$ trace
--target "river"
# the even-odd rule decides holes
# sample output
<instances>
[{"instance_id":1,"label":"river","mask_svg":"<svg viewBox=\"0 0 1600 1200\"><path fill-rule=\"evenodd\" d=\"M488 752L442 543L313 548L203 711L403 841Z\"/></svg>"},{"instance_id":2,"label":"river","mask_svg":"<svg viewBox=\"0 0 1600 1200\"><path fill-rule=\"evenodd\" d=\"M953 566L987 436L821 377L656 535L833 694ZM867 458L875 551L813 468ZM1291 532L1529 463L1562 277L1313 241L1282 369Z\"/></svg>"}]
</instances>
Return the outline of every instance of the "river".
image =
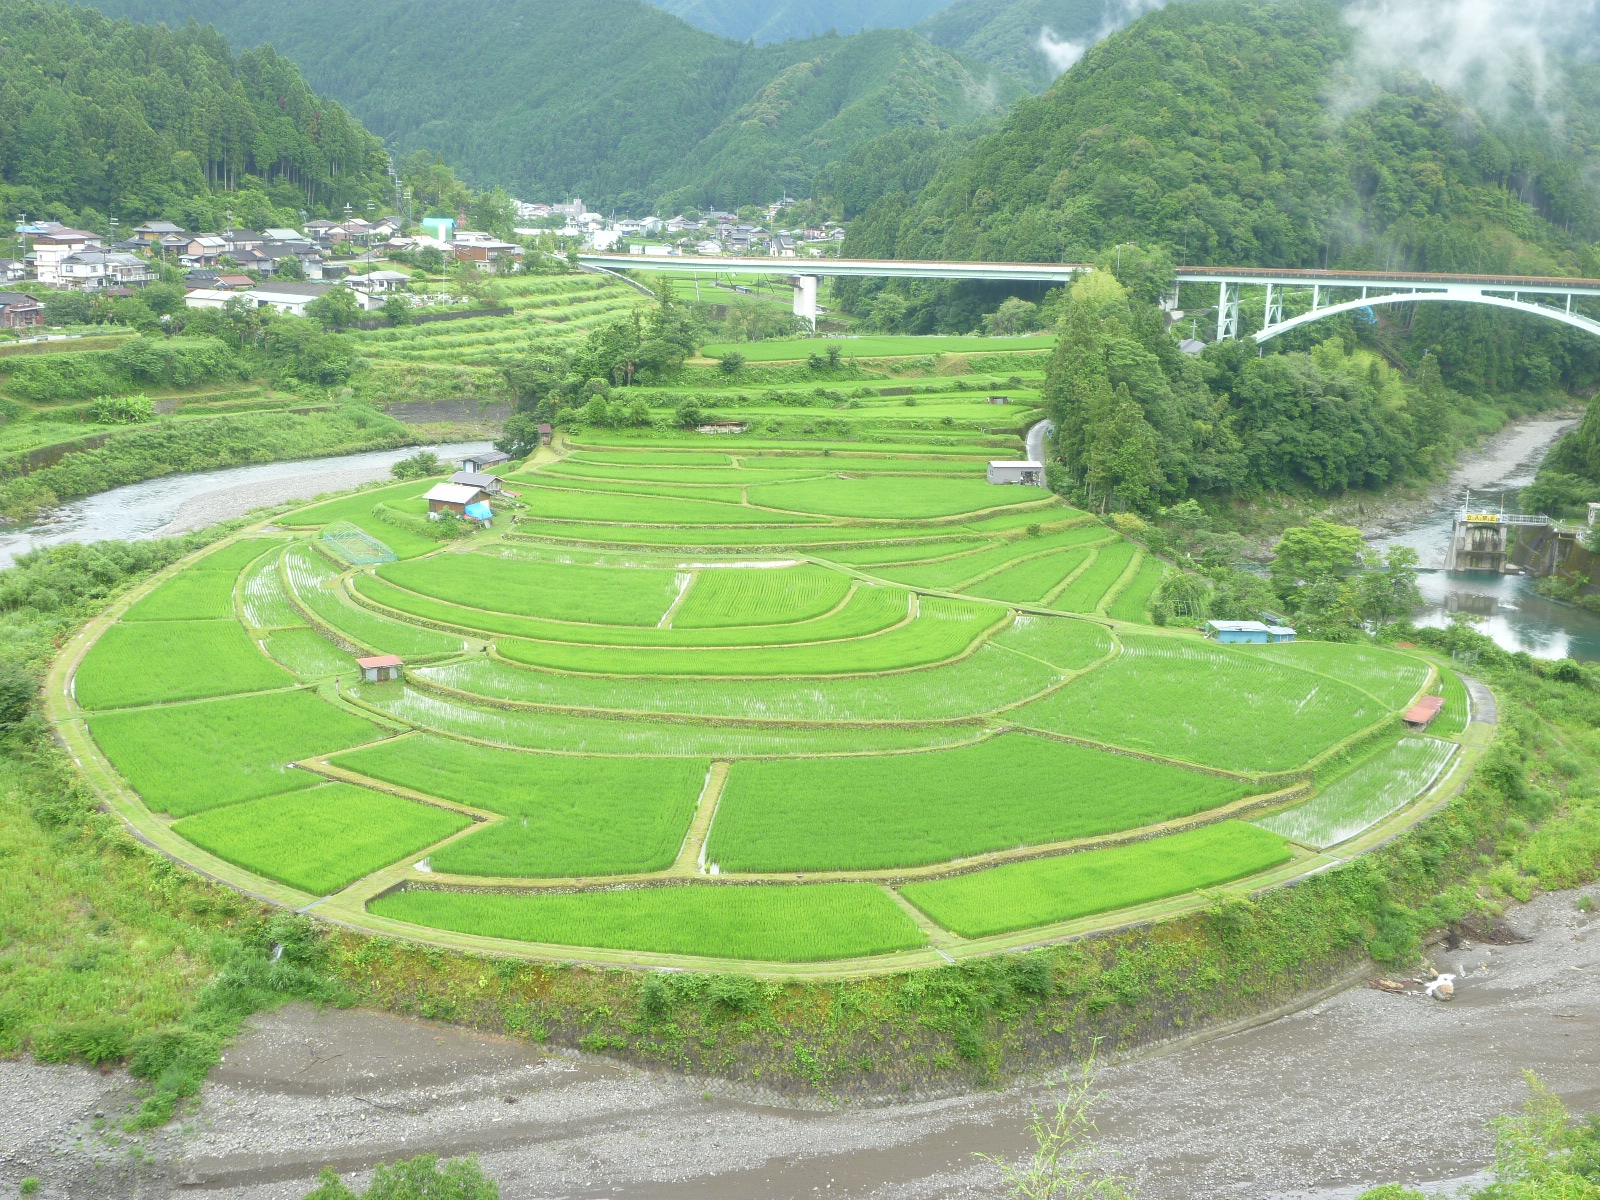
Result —
<instances>
[{"instance_id":1,"label":"river","mask_svg":"<svg viewBox=\"0 0 1600 1200\"><path fill-rule=\"evenodd\" d=\"M287 461L165 476L109 490L64 504L38 522L0 530L0 568L11 566L18 554L47 545L115 539L137 540L188 532L268 506L342 490L389 477L393 463L427 449L447 460L488 448L489 442L476 441L366 452L319 459Z\"/></svg>"},{"instance_id":2,"label":"river","mask_svg":"<svg viewBox=\"0 0 1600 1200\"><path fill-rule=\"evenodd\" d=\"M1446 627L1454 613L1472 614L1476 627L1504 648L1547 659L1570 657L1588 660L1600 660L1600 615L1548 600L1533 590L1533 580L1525 576L1442 570L1452 531L1452 522L1470 491L1475 509L1517 511L1517 492L1532 481L1541 462L1559 436L1577 424L1577 418L1541 416L1515 423L1494 436L1480 449L1463 456L1446 485L1436 491L1427 507L1369 531L1369 544L1381 550L1397 544L1415 548L1423 568L1418 580L1428 607L1414 619L1421 626Z\"/></svg>"}]
</instances>

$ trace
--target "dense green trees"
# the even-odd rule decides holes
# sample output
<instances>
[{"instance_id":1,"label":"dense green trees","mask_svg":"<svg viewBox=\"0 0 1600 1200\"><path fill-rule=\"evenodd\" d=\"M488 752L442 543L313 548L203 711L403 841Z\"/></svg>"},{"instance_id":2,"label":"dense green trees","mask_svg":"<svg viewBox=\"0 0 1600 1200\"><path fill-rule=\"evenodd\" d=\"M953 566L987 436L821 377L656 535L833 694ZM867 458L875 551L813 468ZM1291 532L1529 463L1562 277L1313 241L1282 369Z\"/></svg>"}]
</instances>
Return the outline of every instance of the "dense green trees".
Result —
<instances>
[{"instance_id":1,"label":"dense green trees","mask_svg":"<svg viewBox=\"0 0 1600 1200\"><path fill-rule=\"evenodd\" d=\"M1051 472L1058 489L1100 508L1113 501L1144 511L1194 491L1227 490L1246 475L1248 459L1219 399L1208 389L1202 365L1182 354L1166 334L1158 310L1131 301L1126 290L1110 272L1094 272L1073 285L1058 326L1058 342L1048 370L1044 398L1057 425L1056 451L1065 473Z\"/></svg>"},{"instance_id":2,"label":"dense green trees","mask_svg":"<svg viewBox=\"0 0 1600 1200\"><path fill-rule=\"evenodd\" d=\"M210 28L170 29L108 20L95 11L36 0L16 0L0 9L0 202L8 215L20 212L103 228L109 216L131 221L163 216L191 228L219 228L228 222L258 227L299 223L301 211L340 212L347 203L361 210L390 196L383 145L337 104L311 92L294 66L266 47L234 58L224 38Z\"/></svg>"},{"instance_id":3,"label":"dense green trees","mask_svg":"<svg viewBox=\"0 0 1600 1200\"><path fill-rule=\"evenodd\" d=\"M581 6L534 0L460 0L445 4L408 0L378 6L343 0L308 7L293 0L99 0L103 10L143 21L208 21L241 45L271 44L405 155L422 149L444 157L480 186L499 184L532 199L580 194L591 204L643 210L657 203L733 206L810 194L815 171L863 141L893 129L960 125L1001 109L1024 89L990 70L963 61L906 30L888 30L763 46L732 42L693 27L639 0L600 0ZM439 53L440 37L448 37L450 53Z\"/></svg>"},{"instance_id":4,"label":"dense green trees","mask_svg":"<svg viewBox=\"0 0 1600 1200\"><path fill-rule=\"evenodd\" d=\"M647 404L612 390L673 379L688 356L693 355L704 330L666 284L657 291L657 305L644 316L636 310L630 317L593 329L576 353L532 353L501 362L500 372L513 398L513 411L496 446L516 458L539 446L538 423L579 423L603 427L646 426L652 422Z\"/></svg>"},{"instance_id":5,"label":"dense green trees","mask_svg":"<svg viewBox=\"0 0 1600 1200\"><path fill-rule=\"evenodd\" d=\"M1372 266L1535 273L1578 268L1584 249L1600 235L1600 200L1578 184L1596 142L1595 72L1575 65L1549 103L1563 118L1558 124L1523 119L1490 120L1462 99L1412 78L1351 111L1336 108L1340 68L1353 36L1337 5L1319 0L1221 0L1217 3L1176 5L1148 16L1094 48L1044 95L1018 104L998 130L941 170L899 221L893 246L898 257L1032 261L1089 260L1103 247L1131 241L1166 246L1180 261L1303 266Z\"/></svg>"},{"instance_id":6,"label":"dense green trees","mask_svg":"<svg viewBox=\"0 0 1600 1200\"><path fill-rule=\"evenodd\" d=\"M1159 526L1138 525L1137 535L1186 569L1168 574L1153 598L1152 611L1158 624L1197 624L1201 619L1254 620L1269 614L1289 617L1301 635L1320 640L1351 641L1363 637L1363 628L1407 619L1422 603L1416 579L1417 552L1398 545L1381 554L1366 547L1359 529L1315 518L1285 530L1265 574L1245 559L1240 535L1214 531L1212 517L1192 499L1163 510ZM1129 523L1128 517L1118 517L1119 526Z\"/></svg>"},{"instance_id":7,"label":"dense green trees","mask_svg":"<svg viewBox=\"0 0 1600 1200\"><path fill-rule=\"evenodd\" d=\"M1308 350L1261 354L1249 340L1214 344L1197 358L1181 353L1155 304L1140 303L1108 268L1084 276L1066 294L1048 296L1043 315L1059 315L1057 344L1047 371L1044 399L1058 427L1051 479L1056 489L1090 507L1130 508L1145 512L1190 496L1252 495L1267 492L1331 494L1430 477L1475 430L1463 412L1466 401L1445 384L1436 355L1427 351L1409 377L1379 354L1358 345L1353 333L1311 343ZM1553 469L1600 478L1600 452L1590 465L1573 443L1573 452L1552 457ZM1130 258L1130 277L1139 280L1147 263Z\"/></svg>"},{"instance_id":8,"label":"dense green trees","mask_svg":"<svg viewBox=\"0 0 1600 1200\"><path fill-rule=\"evenodd\" d=\"M1520 502L1524 511L1567 517L1585 516L1588 502L1600 500L1600 399L1591 400L1581 423L1557 441L1543 463L1533 484L1521 491Z\"/></svg>"}]
</instances>

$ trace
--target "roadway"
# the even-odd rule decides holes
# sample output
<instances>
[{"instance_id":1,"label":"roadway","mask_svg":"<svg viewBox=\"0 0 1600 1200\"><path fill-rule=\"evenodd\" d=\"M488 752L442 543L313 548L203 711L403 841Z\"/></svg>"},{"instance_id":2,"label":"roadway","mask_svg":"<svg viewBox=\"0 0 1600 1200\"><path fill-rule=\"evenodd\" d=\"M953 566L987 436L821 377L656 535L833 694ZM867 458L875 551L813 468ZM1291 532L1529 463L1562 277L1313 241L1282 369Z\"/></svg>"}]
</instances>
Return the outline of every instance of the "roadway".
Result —
<instances>
[{"instance_id":1,"label":"roadway","mask_svg":"<svg viewBox=\"0 0 1600 1200\"><path fill-rule=\"evenodd\" d=\"M598 254L578 254L579 265L614 270L693 272L740 275L789 275L819 277L850 277L1067 282L1093 269L1089 264L1006 263L820 258L781 258L761 256L657 256Z\"/></svg>"},{"instance_id":2,"label":"roadway","mask_svg":"<svg viewBox=\"0 0 1600 1200\"><path fill-rule=\"evenodd\" d=\"M1600 298L1600 280L1537 276L1460 275L1436 273L1235 267L1185 266L1175 269L1175 283L1218 286L1216 341L1230 340L1240 335L1241 287L1264 287L1263 321L1251 336L1258 344L1309 322L1378 305L1441 301L1471 303L1537 315L1600 336L1600 321L1574 309L1575 300ZM579 254L580 266L615 273L631 271L707 272L711 274L789 276L795 286L794 314L815 325L818 314L817 285L821 277L854 277L1054 283L1064 283L1095 269L1089 264L760 257ZM1311 310L1291 314L1284 311L1285 289L1310 289ZM1532 296L1564 302L1562 307L1525 298ZM1166 304L1177 309L1177 289Z\"/></svg>"},{"instance_id":3,"label":"roadway","mask_svg":"<svg viewBox=\"0 0 1600 1200\"><path fill-rule=\"evenodd\" d=\"M1066 282L1094 269L1090 264L812 258L782 258L762 256L653 256L592 253L578 255L579 264L621 271L634 270L756 275L806 275L816 277L920 278L927 279ZM1375 271L1351 271L1287 268L1181 266L1175 269L1178 283L1222 283L1342 288L1438 288L1461 285L1507 291L1600 296L1600 280L1541 276L1511 276Z\"/></svg>"},{"instance_id":4,"label":"roadway","mask_svg":"<svg viewBox=\"0 0 1600 1200\"><path fill-rule=\"evenodd\" d=\"M1052 422L1048 420L1041 420L1029 428L1025 437L1026 457L1029 461L1045 462L1045 440L1051 433L1054 427Z\"/></svg>"}]
</instances>

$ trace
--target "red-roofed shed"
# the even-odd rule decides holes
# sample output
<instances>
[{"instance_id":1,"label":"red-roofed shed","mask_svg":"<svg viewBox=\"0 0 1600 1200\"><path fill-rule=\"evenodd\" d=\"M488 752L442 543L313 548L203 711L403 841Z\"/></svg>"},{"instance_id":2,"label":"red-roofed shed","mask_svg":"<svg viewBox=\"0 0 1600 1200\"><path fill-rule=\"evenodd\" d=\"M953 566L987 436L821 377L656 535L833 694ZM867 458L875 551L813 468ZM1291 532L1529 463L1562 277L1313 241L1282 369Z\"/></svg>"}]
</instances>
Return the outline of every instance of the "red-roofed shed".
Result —
<instances>
[{"instance_id":1,"label":"red-roofed shed","mask_svg":"<svg viewBox=\"0 0 1600 1200\"><path fill-rule=\"evenodd\" d=\"M403 660L398 656L390 655L359 658L355 661L361 670L363 680L368 682L389 681L400 679Z\"/></svg>"},{"instance_id":2,"label":"red-roofed shed","mask_svg":"<svg viewBox=\"0 0 1600 1200\"><path fill-rule=\"evenodd\" d=\"M1444 701L1443 696L1431 695L1420 700L1403 714L1401 720L1413 731L1421 732L1425 730L1443 707Z\"/></svg>"}]
</instances>

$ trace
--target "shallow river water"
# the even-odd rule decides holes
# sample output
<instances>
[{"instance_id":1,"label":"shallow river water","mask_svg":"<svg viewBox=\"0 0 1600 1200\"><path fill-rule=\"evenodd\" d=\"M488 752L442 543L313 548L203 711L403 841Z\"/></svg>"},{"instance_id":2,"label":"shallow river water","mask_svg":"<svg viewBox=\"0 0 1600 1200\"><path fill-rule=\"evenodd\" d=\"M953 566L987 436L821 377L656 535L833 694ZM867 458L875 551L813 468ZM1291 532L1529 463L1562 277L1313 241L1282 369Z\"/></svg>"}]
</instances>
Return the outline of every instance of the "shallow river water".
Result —
<instances>
[{"instance_id":1,"label":"shallow river water","mask_svg":"<svg viewBox=\"0 0 1600 1200\"><path fill-rule=\"evenodd\" d=\"M1415 619L1420 626L1445 627L1453 613L1466 612L1477 618L1476 627L1507 649L1545 658L1600 659L1600 616L1543 598L1534 591L1532 578L1472 571L1442 571L1452 531L1452 521L1470 495L1475 509L1517 511L1517 491L1529 484L1554 441L1577 423L1574 417L1543 417L1519 423L1496 435L1480 450L1465 456L1425 513L1398 521L1368 539L1380 550L1399 543L1417 550L1423 569L1418 582L1429 607Z\"/></svg>"},{"instance_id":2,"label":"shallow river water","mask_svg":"<svg viewBox=\"0 0 1600 1200\"><path fill-rule=\"evenodd\" d=\"M11 565L17 555L44 545L112 539L134 540L189 532L259 508L348 488L387 477L393 463L427 448L446 460L489 447L486 441L373 451L337 457L271 463L167 476L121 487L62 505L40 522L0 530L0 569Z\"/></svg>"}]
</instances>

